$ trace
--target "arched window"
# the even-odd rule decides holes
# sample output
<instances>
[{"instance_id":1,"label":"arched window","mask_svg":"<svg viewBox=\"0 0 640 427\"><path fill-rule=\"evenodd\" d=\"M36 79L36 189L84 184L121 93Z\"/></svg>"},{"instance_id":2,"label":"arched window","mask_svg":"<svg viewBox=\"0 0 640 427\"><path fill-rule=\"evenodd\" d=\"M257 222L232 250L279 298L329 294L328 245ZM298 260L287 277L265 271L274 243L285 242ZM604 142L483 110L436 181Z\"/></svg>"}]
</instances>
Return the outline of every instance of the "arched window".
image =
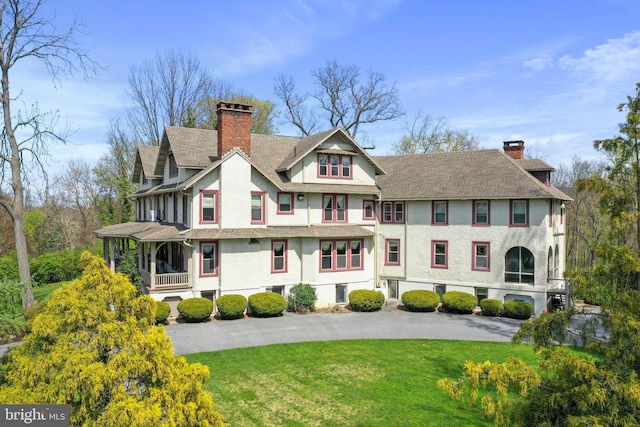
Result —
<instances>
[{"instance_id":1,"label":"arched window","mask_svg":"<svg viewBox=\"0 0 640 427\"><path fill-rule=\"evenodd\" d=\"M554 278L560 278L559 273L559 248L557 244L555 247L554 267Z\"/></svg>"},{"instance_id":2,"label":"arched window","mask_svg":"<svg viewBox=\"0 0 640 427\"><path fill-rule=\"evenodd\" d=\"M534 258L531 252L527 248L521 247L514 247L509 249L505 257L505 281L515 283L533 283L534 279Z\"/></svg>"},{"instance_id":3,"label":"arched window","mask_svg":"<svg viewBox=\"0 0 640 427\"><path fill-rule=\"evenodd\" d=\"M548 283L549 281L549 283L552 281L550 280L554 278L554 271L553 250L550 246L548 253L547 272Z\"/></svg>"}]
</instances>

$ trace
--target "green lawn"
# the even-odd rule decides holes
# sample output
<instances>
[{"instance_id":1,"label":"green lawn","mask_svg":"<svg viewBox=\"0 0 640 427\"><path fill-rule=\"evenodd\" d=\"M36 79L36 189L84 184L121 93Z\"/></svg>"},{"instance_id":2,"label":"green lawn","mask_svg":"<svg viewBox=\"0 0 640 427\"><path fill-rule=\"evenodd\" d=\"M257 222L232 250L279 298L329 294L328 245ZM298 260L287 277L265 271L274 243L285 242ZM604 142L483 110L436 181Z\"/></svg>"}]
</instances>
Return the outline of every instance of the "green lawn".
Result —
<instances>
[{"instance_id":1,"label":"green lawn","mask_svg":"<svg viewBox=\"0 0 640 427\"><path fill-rule=\"evenodd\" d=\"M489 360L501 362L513 354L536 366L538 359L530 346L501 343L437 340L353 340L274 345L186 355L189 362L200 362L210 367L211 375L206 384L207 389L213 396L216 407L233 427L268 426L491 426L493 422L483 419L480 410L451 400L447 394L436 386L437 380L444 377L459 378L466 360L480 361Z\"/></svg>"}]
</instances>

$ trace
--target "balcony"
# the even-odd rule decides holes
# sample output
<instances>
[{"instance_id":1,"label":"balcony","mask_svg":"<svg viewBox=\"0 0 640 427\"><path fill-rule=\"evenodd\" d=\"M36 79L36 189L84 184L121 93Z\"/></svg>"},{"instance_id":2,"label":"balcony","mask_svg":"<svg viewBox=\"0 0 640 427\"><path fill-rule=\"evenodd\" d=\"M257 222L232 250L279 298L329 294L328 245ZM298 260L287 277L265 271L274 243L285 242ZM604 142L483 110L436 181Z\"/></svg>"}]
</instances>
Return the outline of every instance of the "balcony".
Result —
<instances>
[{"instance_id":1,"label":"balcony","mask_svg":"<svg viewBox=\"0 0 640 427\"><path fill-rule=\"evenodd\" d=\"M150 291L174 290L179 289L187 289L191 288L191 284L189 280L189 272L169 273L165 273L152 275L146 271L142 271L141 276L145 286Z\"/></svg>"}]
</instances>

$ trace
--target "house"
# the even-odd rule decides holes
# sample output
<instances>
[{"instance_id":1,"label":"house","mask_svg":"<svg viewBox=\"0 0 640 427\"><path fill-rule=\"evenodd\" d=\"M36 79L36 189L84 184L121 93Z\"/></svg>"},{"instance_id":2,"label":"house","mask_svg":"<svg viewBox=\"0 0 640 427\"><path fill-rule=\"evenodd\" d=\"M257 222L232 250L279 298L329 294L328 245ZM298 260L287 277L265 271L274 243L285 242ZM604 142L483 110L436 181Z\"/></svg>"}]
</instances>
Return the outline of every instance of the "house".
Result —
<instances>
[{"instance_id":1,"label":"house","mask_svg":"<svg viewBox=\"0 0 640 427\"><path fill-rule=\"evenodd\" d=\"M523 160L524 142L505 142L504 149L382 157L372 157L339 127L303 138L250 134L252 106L220 102L218 106L218 131L166 126L160 146L139 146L132 180L140 186L135 196L136 221L104 227L94 233L103 240L105 258L113 269L128 240L137 241L138 263L146 292L158 300L168 301L174 308L181 299L196 297L215 298L229 293L248 295L267 290L286 295L290 287L301 282L315 286L319 306L347 303L350 290L376 289L392 300L411 288L440 291L460 290L476 294L479 298L522 299L533 304L537 313L545 310L550 288L561 288L565 248L564 203L571 199L551 185L552 167L539 160Z\"/></svg>"}]
</instances>

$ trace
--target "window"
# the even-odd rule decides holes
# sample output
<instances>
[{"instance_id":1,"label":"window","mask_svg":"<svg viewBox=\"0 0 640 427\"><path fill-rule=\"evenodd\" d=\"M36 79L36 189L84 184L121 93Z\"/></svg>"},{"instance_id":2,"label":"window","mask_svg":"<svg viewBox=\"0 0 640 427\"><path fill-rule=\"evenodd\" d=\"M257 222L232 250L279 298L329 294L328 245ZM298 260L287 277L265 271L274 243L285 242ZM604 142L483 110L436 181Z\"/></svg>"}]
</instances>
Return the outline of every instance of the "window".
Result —
<instances>
[{"instance_id":1,"label":"window","mask_svg":"<svg viewBox=\"0 0 640 427\"><path fill-rule=\"evenodd\" d=\"M218 276L217 246L216 242L203 242L200 245L201 261L201 265L200 276Z\"/></svg>"},{"instance_id":2,"label":"window","mask_svg":"<svg viewBox=\"0 0 640 427\"><path fill-rule=\"evenodd\" d=\"M436 284L434 288L434 290L440 297L441 303L443 295L446 293L446 285L438 284Z\"/></svg>"},{"instance_id":3,"label":"window","mask_svg":"<svg viewBox=\"0 0 640 427\"><path fill-rule=\"evenodd\" d=\"M288 267L287 250L287 240L283 241L272 241L272 273L278 273L287 272Z\"/></svg>"},{"instance_id":4,"label":"window","mask_svg":"<svg viewBox=\"0 0 640 427\"><path fill-rule=\"evenodd\" d=\"M271 286L266 288L267 293L268 292L271 292L284 296L284 286L280 286L282 285L278 286Z\"/></svg>"},{"instance_id":5,"label":"window","mask_svg":"<svg viewBox=\"0 0 640 427\"><path fill-rule=\"evenodd\" d=\"M448 201L434 201L432 204L432 225L448 225Z\"/></svg>"},{"instance_id":6,"label":"window","mask_svg":"<svg viewBox=\"0 0 640 427\"><path fill-rule=\"evenodd\" d=\"M478 299L478 303L479 303L484 299L488 298L488 288L484 288L476 287L475 290L475 294Z\"/></svg>"},{"instance_id":7,"label":"window","mask_svg":"<svg viewBox=\"0 0 640 427\"><path fill-rule=\"evenodd\" d=\"M171 265L173 269L177 272L185 272L184 266L184 262L183 245L177 242L172 242L171 247Z\"/></svg>"},{"instance_id":8,"label":"window","mask_svg":"<svg viewBox=\"0 0 640 427\"><path fill-rule=\"evenodd\" d=\"M352 155L344 155L320 153L318 155L318 177L329 178L335 178L352 179Z\"/></svg>"},{"instance_id":9,"label":"window","mask_svg":"<svg viewBox=\"0 0 640 427\"><path fill-rule=\"evenodd\" d=\"M188 225L188 196L184 195L182 198L182 222L184 225Z\"/></svg>"},{"instance_id":10,"label":"window","mask_svg":"<svg viewBox=\"0 0 640 427\"><path fill-rule=\"evenodd\" d=\"M170 154L168 155L169 165L169 177L177 177L178 175L178 169L174 154Z\"/></svg>"},{"instance_id":11,"label":"window","mask_svg":"<svg viewBox=\"0 0 640 427\"><path fill-rule=\"evenodd\" d=\"M382 223L405 223L405 202L383 202L383 214Z\"/></svg>"},{"instance_id":12,"label":"window","mask_svg":"<svg viewBox=\"0 0 640 427\"><path fill-rule=\"evenodd\" d=\"M347 301L347 285L345 284L336 284L335 287L336 296L335 301L338 304L345 304Z\"/></svg>"},{"instance_id":13,"label":"window","mask_svg":"<svg viewBox=\"0 0 640 427\"><path fill-rule=\"evenodd\" d=\"M397 239L385 239L385 265L400 265L400 241Z\"/></svg>"},{"instance_id":14,"label":"window","mask_svg":"<svg viewBox=\"0 0 640 427\"><path fill-rule=\"evenodd\" d=\"M521 247L513 247L507 251L505 258L505 281L513 283L533 283L534 279L534 258L531 252L527 248Z\"/></svg>"},{"instance_id":15,"label":"window","mask_svg":"<svg viewBox=\"0 0 640 427\"><path fill-rule=\"evenodd\" d=\"M323 222L347 222L347 195L323 195Z\"/></svg>"},{"instance_id":16,"label":"window","mask_svg":"<svg viewBox=\"0 0 640 427\"><path fill-rule=\"evenodd\" d=\"M473 202L473 220L472 224L477 226L490 225L490 202L487 200L477 200Z\"/></svg>"},{"instance_id":17,"label":"window","mask_svg":"<svg viewBox=\"0 0 640 427\"><path fill-rule=\"evenodd\" d=\"M554 267L554 278L560 278L559 273L559 259L560 261L559 247L557 244L555 247Z\"/></svg>"},{"instance_id":18,"label":"window","mask_svg":"<svg viewBox=\"0 0 640 427\"><path fill-rule=\"evenodd\" d=\"M477 270L490 271L490 243L486 242L473 242L473 262L472 269Z\"/></svg>"},{"instance_id":19,"label":"window","mask_svg":"<svg viewBox=\"0 0 640 427\"><path fill-rule=\"evenodd\" d=\"M201 204L201 214L200 223L217 223L218 221L217 213L218 209L218 191L204 190L200 192Z\"/></svg>"},{"instance_id":20,"label":"window","mask_svg":"<svg viewBox=\"0 0 640 427\"><path fill-rule=\"evenodd\" d=\"M547 274L548 283L552 283L551 282L554 276L553 269L553 250L550 246L548 253Z\"/></svg>"},{"instance_id":21,"label":"window","mask_svg":"<svg viewBox=\"0 0 640 427\"><path fill-rule=\"evenodd\" d=\"M432 268L448 268L448 241L432 241Z\"/></svg>"},{"instance_id":22,"label":"window","mask_svg":"<svg viewBox=\"0 0 640 427\"><path fill-rule=\"evenodd\" d=\"M142 176L142 184L144 185L148 184L148 180L145 173L143 171Z\"/></svg>"},{"instance_id":23,"label":"window","mask_svg":"<svg viewBox=\"0 0 640 427\"><path fill-rule=\"evenodd\" d=\"M178 222L178 195L176 194L174 194L173 199L173 222Z\"/></svg>"},{"instance_id":24,"label":"window","mask_svg":"<svg viewBox=\"0 0 640 427\"><path fill-rule=\"evenodd\" d=\"M364 200L363 203L363 219L375 219L375 204L373 200Z\"/></svg>"},{"instance_id":25,"label":"window","mask_svg":"<svg viewBox=\"0 0 640 427\"><path fill-rule=\"evenodd\" d=\"M329 241L320 241L320 271L351 270L363 269L363 253L362 249L363 245L363 240L333 240Z\"/></svg>"},{"instance_id":26,"label":"window","mask_svg":"<svg viewBox=\"0 0 640 427\"><path fill-rule=\"evenodd\" d=\"M278 209L277 214L294 214L293 197L293 193L278 193Z\"/></svg>"},{"instance_id":27,"label":"window","mask_svg":"<svg viewBox=\"0 0 640 427\"><path fill-rule=\"evenodd\" d=\"M510 207L510 226L520 226L524 227L528 226L528 200L512 200Z\"/></svg>"},{"instance_id":28,"label":"window","mask_svg":"<svg viewBox=\"0 0 640 427\"><path fill-rule=\"evenodd\" d=\"M251 192L251 224L265 224L265 212L264 208L265 192Z\"/></svg>"},{"instance_id":29,"label":"window","mask_svg":"<svg viewBox=\"0 0 640 427\"><path fill-rule=\"evenodd\" d=\"M399 284L398 280L387 280L388 294L388 298L391 299L399 299L400 297L399 288Z\"/></svg>"}]
</instances>

